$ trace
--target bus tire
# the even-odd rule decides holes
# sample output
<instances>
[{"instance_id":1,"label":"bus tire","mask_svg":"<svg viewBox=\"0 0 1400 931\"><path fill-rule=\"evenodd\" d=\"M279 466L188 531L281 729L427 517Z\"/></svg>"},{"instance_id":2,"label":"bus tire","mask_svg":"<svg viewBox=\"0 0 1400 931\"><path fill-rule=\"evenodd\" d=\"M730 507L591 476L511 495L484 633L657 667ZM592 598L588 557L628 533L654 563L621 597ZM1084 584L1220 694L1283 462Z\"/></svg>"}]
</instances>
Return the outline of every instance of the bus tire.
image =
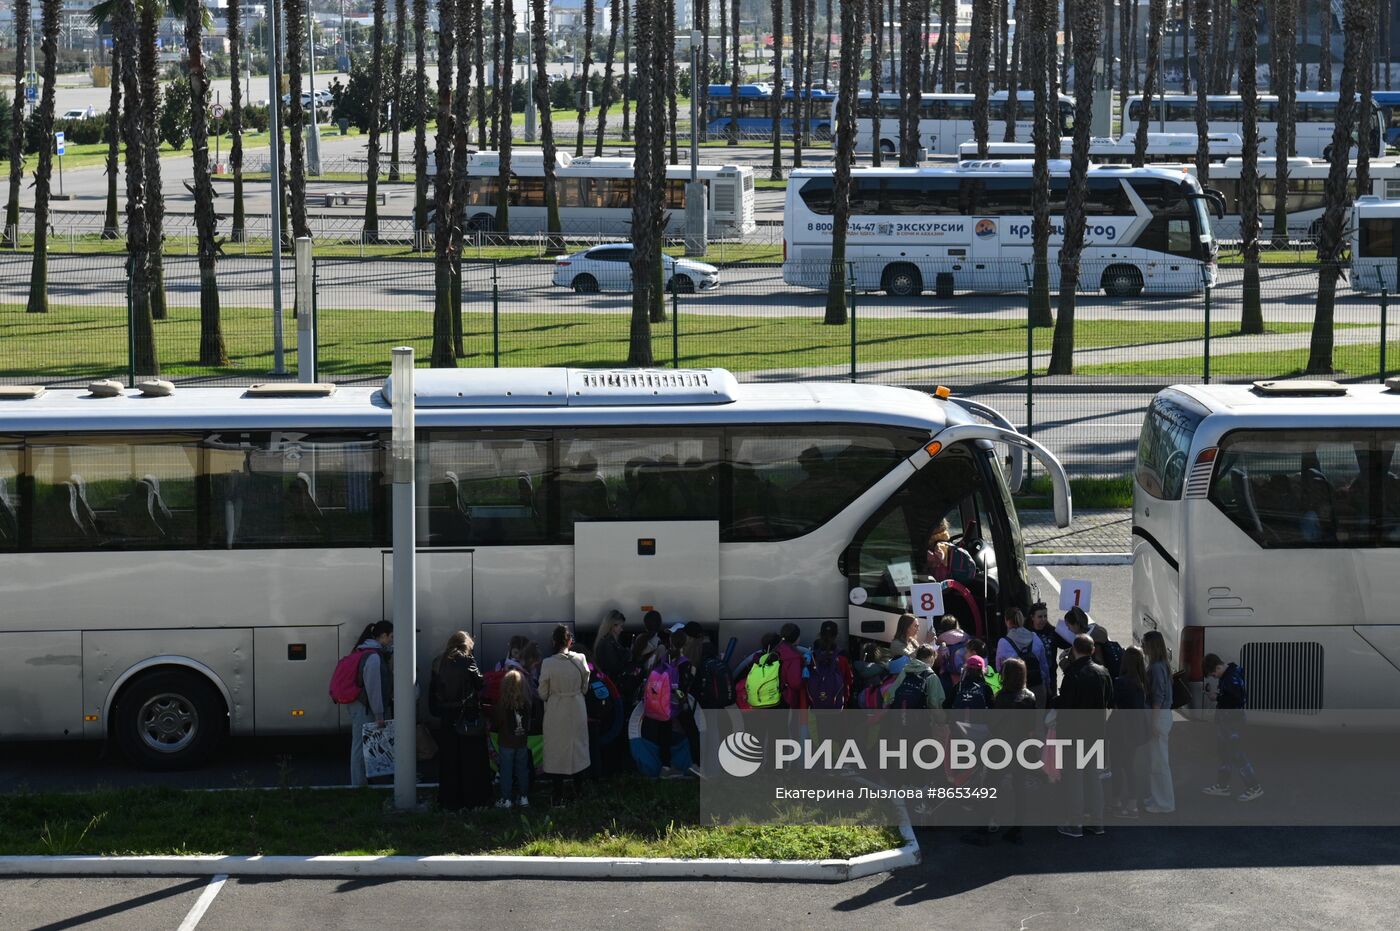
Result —
<instances>
[{"instance_id":1,"label":"bus tire","mask_svg":"<svg viewBox=\"0 0 1400 931\"><path fill-rule=\"evenodd\" d=\"M889 140L881 140L881 152L886 156L893 157L896 153L896 148L894 143Z\"/></svg>"},{"instance_id":2,"label":"bus tire","mask_svg":"<svg viewBox=\"0 0 1400 931\"><path fill-rule=\"evenodd\" d=\"M220 693L205 676L187 669L166 667L145 673L126 685L113 710L112 734L121 750L133 763L146 769L173 770L190 768L201 764L217 750L227 734L227 709Z\"/></svg>"},{"instance_id":3,"label":"bus tire","mask_svg":"<svg viewBox=\"0 0 1400 931\"><path fill-rule=\"evenodd\" d=\"M935 281L935 295L941 299L950 299L954 297L954 277L952 273L945 272L936 274Z\"/></svg>"},{"instance_id":4,"label":"bus tire","mask_svg":"<svg viewBox=\"0 0 1400 931\"><path fill-rule=\"evenodd\" d=\"M572 282L572 288L575 293L580 294L595 294L599 292L599 285L595 277L590 274L584 273L575 277Z\"/></svg>"},{"instance_id":5,"label":"bus tire","mask_svg":"<svg viewBox=\"0 0 1400 931\"><path fill-rule=\"evenodd\" d=\"M922 293L923 285L920 273L917 267L908 263L897 263L886 267L883 274L882 289L891 296L902 297L916 296Z\"/></svg>"},{"instance_id":6,"label":"bus tire","mask_svg":"<svg viewBox=\"0 0 1400 931\"><path fill-rule=\"evenodd\" d=\"M1102 289L1107 296L1121 298L1132 298L1140 296L1143 290L1143 282L1141 274L1137 269L1131 266L1117 265L1107 268L1102 277Z\"/></svg>"}]
</instances>

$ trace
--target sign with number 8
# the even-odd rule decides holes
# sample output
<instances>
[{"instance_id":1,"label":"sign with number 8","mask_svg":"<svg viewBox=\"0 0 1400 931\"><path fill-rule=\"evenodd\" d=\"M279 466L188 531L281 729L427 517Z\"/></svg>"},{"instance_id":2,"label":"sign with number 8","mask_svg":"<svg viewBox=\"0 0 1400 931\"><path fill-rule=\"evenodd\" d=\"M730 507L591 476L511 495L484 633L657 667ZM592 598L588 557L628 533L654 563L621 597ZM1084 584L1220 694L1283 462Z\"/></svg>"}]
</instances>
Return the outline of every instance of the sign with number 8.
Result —
<instances>
[{"instance_id":1,"label":"sign with number 8","mask_svg":"<svg viewBox=\"0 0 1400 931\"><path fill-rule=\"evenodd\" d=\"M911 587L911 596L914 606L914 613L922 617L931 618L940 617L945 613L944 606L944 583L938 582L916 584Z\"/></svg>"}]
</instances>

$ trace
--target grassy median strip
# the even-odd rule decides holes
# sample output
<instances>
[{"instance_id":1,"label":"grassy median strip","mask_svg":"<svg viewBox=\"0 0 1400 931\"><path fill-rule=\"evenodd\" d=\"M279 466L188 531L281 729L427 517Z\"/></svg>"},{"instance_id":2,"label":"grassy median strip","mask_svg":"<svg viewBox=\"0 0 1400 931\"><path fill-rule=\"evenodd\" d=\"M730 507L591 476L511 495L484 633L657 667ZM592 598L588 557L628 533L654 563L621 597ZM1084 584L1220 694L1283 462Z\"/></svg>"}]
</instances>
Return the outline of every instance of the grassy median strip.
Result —
<instances>
[{"instance_id":1,"label":"grassy median strip","mask_svg":"<svg viewBox=\"0 0 1400 931\"><path fill-rule=\"evenodd\" d=\"M707 825L700 818L698 787L692 782L667 782L622 777L585 787L577 800L564 809L549 808L546 794L536 796L536 806L522 811L479 810L455 814L432 810L399 814L389 809L387 793L370 789L307 790L303 789L198 791L163 788L129 788L76 793L12 793L0 797L0 855L497 855L803 859L848 858L899 847L904 843L896 828L855 825Z\"/></svg>"},{"instance_id":2,"label":"grassy median strip","mask_svg":"<svg viewBox=\"0 0 1400 931\"><path fill-rule=\"evenodd\" d=\"M1074 508L1113 509L1130 508L1132 504L1132 477L1126 476L1095 478L1071 478L1070 483ZM1053 506L1052 489L1048 476L1038 475L1033 477L1013 499L1019 509L1048 509Z\"/></svg>"},{"instance_id":3,"label":"grassy median strip","mask_svg":"<svg viewBox=\"0 0 1400 931\"><path fill-rule=\"evenodd\" d=\"M1212 348L1211 373L1212 379L1255 378L1284 378L1305 375L1310 349L1305 345L1298 348L1263 352L1230 352L1227 344L1215 343ZM1184 378L1202 375L1202 359L1198 356L1076 366L1075 373L1079 375L1124 375ZM1333 351L1333 369L1335 377L1369 377L1378 375L1380 367L1379 341L1365 344L1336 344ZM1387 375L1400 368L1400 343L1390 339L1387 352ZM1271 323L1273 331L1293 332L1312 329L1310 325L1301 326L1296 330L1288 330ZM1355 325L1338 324L1336 328L1339 332Z\"/></svg>"},{"instance_id":4,"label":"grassy median strip","mask_svg":"<svg viewBox=\"0 0 1400 931\"><path fill-rule=\"evenodd\" d=\"M626 296L581 298L564 291L539 290L539 304L594 309L524 312L502 309L495 336L488 296L468 295L463 321L463 367L493 367L497 343L501 367L542 366L602 367L623 364L628 357L630 316L599 307L625 306ZM819 306L801 315L727 315L687 312L683 301L678 338L680 366L726 368L738 372L799 368L814 374L847 372L850 362L850 327L823 325ZM25 314L23 304L0 304L0 377L95 377L124 373L127 363L126 313L118 295L113 306L86 307L55 303L47 315ZM958 370L975 368L978 379L1024 372L1026 329L1018 319L963 317L861 317L856 328L859 361L908 368L906 373L869 374L870 380L923 373L936 381L939 361L985 357L985 361L958 363ZM328 376L382 376L393 345L412 345L425 360L431 348L432 316L419 294L409 294L397 310L337 309L324 294L317 322L321 374ZM157 351L163 374L259 376L272 368L270 310L225 306L221 325L231 361L227 367L198 366L199 314L197 307L170 308L168 319L155 323ZM1199 339L1200 324L1083 319L1078 325L1077 348L1121 350L1123 371L1136 374L1153 364L1143 350L1156 344ZM652 324L652 350L657 366L673 362L671 321ZM296 322L288 305L283 330L289 364L295 365ZM1233 323L1217 325L1215 353L1230 352ZM1198 357L1167 360L1173 373L1188 375L1200 366ZM1037 351L1049 350L1051 329L1037 329L1034 337ZM1275 332L1307 330L1308 324L1275 324ZM955 371L941 376L955 383L963 377Z\"/></svg>"}]
</instances>

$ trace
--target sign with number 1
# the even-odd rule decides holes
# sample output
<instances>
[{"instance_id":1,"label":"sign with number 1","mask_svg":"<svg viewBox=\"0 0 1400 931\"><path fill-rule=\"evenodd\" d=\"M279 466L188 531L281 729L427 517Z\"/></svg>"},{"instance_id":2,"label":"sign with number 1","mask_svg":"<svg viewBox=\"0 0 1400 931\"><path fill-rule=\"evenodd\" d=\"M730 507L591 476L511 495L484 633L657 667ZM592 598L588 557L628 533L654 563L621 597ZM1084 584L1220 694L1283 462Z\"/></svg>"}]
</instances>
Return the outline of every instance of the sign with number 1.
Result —
<instances>
[{"instance_id":1,"label":"sign with number 1","mask_svg":"<svg viewBox=\"0 0 1400 931\"><path fill-rule=\"evenodd\" d=\"M1090 610L1092 585L1091 581L1083 580L1066 579L1061 582L1059 609L1064 613L1077 606L1087 614Z\"/></svg>"},{"instance_id":2,"label":"sign with number 1","mask_svg":"<svg viewBox=\"0 0 1400 931\"><path fill-rule=\"evenodd\" d=\"M945 615L944 604L944 583L940 582L915 584L911 588L911 600L913 604L913 613L919 617L934 618Z\"/></svg>"}]
</instances>

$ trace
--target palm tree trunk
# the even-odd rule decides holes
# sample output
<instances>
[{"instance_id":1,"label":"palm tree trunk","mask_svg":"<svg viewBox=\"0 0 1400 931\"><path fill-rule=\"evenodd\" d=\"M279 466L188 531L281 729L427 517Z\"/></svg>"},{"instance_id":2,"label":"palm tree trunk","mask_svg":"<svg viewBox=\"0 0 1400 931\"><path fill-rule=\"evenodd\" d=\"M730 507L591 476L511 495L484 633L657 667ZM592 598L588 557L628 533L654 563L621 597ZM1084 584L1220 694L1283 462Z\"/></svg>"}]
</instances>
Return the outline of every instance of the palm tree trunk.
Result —
<instances>
[{"instance_id":1,"label":"palm tree trunk","mask_svg":"<svg viewBox=\"0 0 1400 931\"><path fill-rule=\"evenodd\" d=\"M1133 70L1132 59L1132 48L1136 43L1132 11L1136 0L1122 0L1120 12L1118 90L1119 94L1118 111L1120 118L1119 134L1126 134L1128 127L1127 99Z\"/></svg>"},{"instance_id":2,"label":"palm tree trunk","mask_svg":"<svg viewBox=\"0 0 1400 931\"><path fill-rule=\"evenodd\" d=\"M606 130L608 109L612 106L614 90L614 69L616 50L621 18L621 0L610 0L610 9L609 38L607 48L600 105L598 111L597 134L595 148L595 156L602 157Z\"/></svg>"},{"instance_id":3,"label":"palm tree trunk","mask_svg":"<svg viewBox=\"0 0 1400 931\"><path fill-rule=\"evenodd\" d=\"M631 104L633 87L631 63L631 52L632 48L631 31L632 14L631 9L631 0L622 0L623 12L623 20L622 27L623 35L622 110L622 139L626 141L632 138L631 116L632 110Z\"/></svg>"},{"instance_id":4,"label":"palm tree trunk","mask_svg":"<svg viewBox=\"0 0 1400 931\"><path fill-rule=\"evenodd\" d=\"M585 105L588 92L592 61L592 50L595 39L595 0L584 0L584 32L581 75L578 96L578 123L574 156L583 156L587 111ZM538 58L540 46L536 43L536 53ZM692 94L697 91L692 86Z\"/></svg>"},{"instance_id":5,"label":"palm tree trunk","mask_svg":"<svg viewBox=\"0 0 1400 931\"><path fill-rule=\"evenodd\" d=\"M1060 276L1058 311L1052 342L1052 351L1047 374L1066 375L1073 373L1074 332L1077 292L1080 280L1080 266L1086 230L1087 177L1093 106L1095 58L1099 47L1100 21L1100 0L1070 0L1065 14L1072 24L1075 73L1075 115L1069 180L1066 196L1063 240L1059 254Z\"/></svg>"},{"instance_id":6,"label":"palm tree trunk","mask_svg":"<svg viewBox=\"0 0 1400 931\"><path fill-rule=\"evenodd\" d=\"M1158 61L1165 18L1165 0L1151 0L1149 11L1148 39L1145 66L1146 74L1143 87L1142 105L1134 141L1133 165L1140 168L1144 166L1150 121L1152 117L1152 97L1154 93L1162 94L1162 76L1158 67Z\"/></svg>"},{"instance_id":7,"label":"palm tree trunk","mask_svg":"<svg viewBox=\"0 0 1400 931\"><path fill-rule=\"evenodd\" d=\"M56 72L62 0L41 0L41 86L39 104L35 112L40 132L38 167L35 173L35 230L27 308L27 313L47 313L49 309L47 287L47 243L51 178L53 161L53 145L52 141L56 86Z\"/></svg>"},{"instance_id":8,"label":"palm tree trunk","mask_svg":"<svg viewBox=\"0 0 1400 931\"><path fill-rule=\"evenodd\" d=\"M1196 166L1198 182L1204 187L1208 186L1210 161L1209 154L1209 115L1207 97L1209 86L1208 72L1211 29L1211 0L1196 0L1195 21L1195 48L1197 67L1196 100L1194 112L1197 135Z\"/></svg>"},{"instance_id":9,"label":"palm tree trunk","mask_svg":"<svg viewBox=\"0 0 1400 931\"><path fill-rule=\"evenodd\" d=\"M230 239L241 244L245 237L245 218L243 160L243 102L240 64L243 56L242 0L228 0L227 19L227 31L230 50L230 168L233 178L233 198Z\"/></svg>"},{"instance_id":10,"label":"palm tree trunk","mask_svg":"<svg viewBox=\"0 0 1400 931\"><path fill-rule=\"evenodd\" d=\"M1116 5L1114 0L1103 0L1103 40L1101 52L1104 69L1103 76L1104 88L1111 91L1115 87L1114 42L1114 35L1116 15ZM1184 3L1191 0L1183 0Z\"/></svg>"},{"instance_id":11,"label":"palm tree trunk","mask_svg":"<svg viewBox=\"0 0 1400 931\"><path fill-rule=\"evenodd\" d=\"M229 364L221 327L219 294L216 267L219 250L216 218L213 203L214 196L208 148L207 104L209 95L202 45L204 6L186 2L184 35L187 52L191 99L190 128L191 137L200 288L200 329L199 362L201 366L221 366Z\"/></svg>"},{"instance_id":12,"label":"palm tree trunk","mask_svg":"<svg viewBox=\"0 0 1400 931\"><path fill-rule=\"evenodd\" d=\"M900 0L901 40L902 52L900 74L900 133L899 164L903 167L913 167L917 165L920 140L919 131L920 86L922 61L917 52L919 26L917 7L921 0Z\"/></svg>"},{"instance_id":13,"label":"palm tree trunk","mask_svg":"<svg viewBox=\"0 0 1400 931\"><path fill-rule=\"evenodd\" d=\"M1333 60L1331 50L1331 27L1332 17L1330 0L1324 0L1320 5L1320 51L1318 91L1332 91L1332 76Z\"/></svg>"},{"instance_id":14,"label":"palm tree trunk","mask_svg":"<svg viewBox=\"0 0 1400 931\"><path fill-rule=\"evenodd\" d=\"M740 132L738 122L739 90L741 79L740 9L740 0L731 0L731 27L733 35L732 53L732 68L730 78L730 88L731 118L727 142L728 146L738 146Z\"/></svg>"},{"instance_id":15,"label":"palm tree trunk","mask_svg":"<svg viewBox=\"0 0 1400 931\"><path fill-rule=\"evenodd\" d=\"M793 169L802 167L802 118L803 114L802 93L802 56L805 41L803 20L805 9L805 0L791 0L790 5L793 36L793 44L791 57L793 77L792 87L793 101L792 111L793 133Z\"/></svg>"},{"instance_id":16,"label":"palm tree trunk","mask_svg":"<svg viewBox=\"0 0 1400 931\"><path fill-rule=\"evenodd\" d=\"M1306 47L1310 40L1310 28L1308 0L1300 0L1298 10L1301 31L1300 48ZM1305 93L1308 89L1307 64L1306 59L1300 56L1301 67L1298 82L1298 90ZM1323 0L1324 3L1330 0Z\"/></svg>"},{"instance_id":17,"label":"palm tree trunk","mask_svg":"<svg viewBox=\"0 0 1400 931\"><path fill-rule=\"evenodd\" d=\"M1050 72L1054 70L1051 55L1055 42L1050 26L1051 15L1049 7L1055 0L1029 0L1031 17L1029 44L1034 110L1032 138L1035 147L1033 170L1032 205L1032 277L1028 310L1028 323L1031 328L1053 326L1054 322L1050 307L1049 290L1048 246L1051 230L1049 210L1050 179L1048 161L1052 153L1059 155L1059 136L1050 119Z\"/></svg>"},{"instance_id":18,"label":"palm tree trunk","mask_svg":"<svg viewBox=\"0 0 1400 931\"><path fill-rule=\"evenodd\" d=\"M870 69L871 73L870 84L872 103L872 166L881 167L883 159L881 116L883 26L884 17L880 0L869 0L870 27L872 39Z\"/></svg>"},{"instance_id":19,"label":"palm tree trunk","mask_svg":"<svg viewBox=\"0 0 1400 931\"><path fill-rule=\"evenodd\" d=\"M502 72L502 49L505 39L499 27L502 20L498 3L491 6L491 28L490 33L492 37L491 48L492 72L498 79ZM489 139L489 148L499 149L502 108L500 98L502 90L499 82L492 88L493 104L491 108L491 121ZM509 115L510 111L508 107L505 112Z\"/></svg>"},{"instance_id":20,"label":"palm tree trunk","mask_svg":"<svg viewBox=\"0 0 1400 931\"><path fill-rule=\"evenodd\" d=\"M12 100L11 115L12 124L9 143L9 186L4 225L4 229L0 231L0 241L5 248L18 249L19 237L20 191L23 179L25 79L32 18L29 0L14 0L13 11L16 32L15 53L15 92Z\"/></svg>"},{"instance_id":21,"label":"palm tree trunk","mask_svg":"<svg viewBox=\"0 0 1400 931\"><path fill-rule=\"evenodd\" d=\"M771 0L771 8L773 28L773 88L770 106L772 117L772 159L770 169L770 179L776 181L783 180L781 141L781 124L783 87L782 66L783 38L783 0Z\"/></svg>"},{"instance_id":22,"label":"palm tree trunk","mask_svg":"<svg viewBox=\"0 0 1400 931\"><path fill-rule=\"evenodd\" d=\"M956 0L941 0L940 8L942 61L942 88L944 92L956 92L956 47L957 43Z\"/></svg>"},{"instance_id":23,"label":"palm tree trunk","mask_svg":"<svg viewBox=\"0 0 1400 931\"><path fill-rule=\"evenodd\" d=\"M548 92L548 56L545 33L546 25L546 0L531 0L533 5L532 28L532 40L536 73L533 87L536 106L539 112L543 158L544 190L548 237L546 251L550 254L562 254L564 250L560 221L555 172L556 150Z\"/></svg>"},{"instance_id":24,"label":"palm tree trunk","mask_svg":"<svg viewBox=\"0 0 1400 931\"><path fill-rule=\"evenodd\" d=\"M1021 63L1027 52L1027 43L1023 38L1026 10L1033 0L1015 0L1014 15L1017 25L1015 32L1011 39L1010 61L1007 82L1007 98L1003 142L1016 142L1016 125L1019 115L1019 85L1021 81Z\"/></svg>"},{"instance_id":25,"label":"palm tree trunk","mask_svg":"<svg viewBox=\"0 0 1400 931\"><path fill-rule=\"evenodd\" d=\"M495 6L497 22L506 25L498 31L502 52L498 66L496 89L497 105L496 110L501 129L497 139L499 158L498 180L495 225L495 241L500 242L509 242L509 198L512 139L511 124L513 111L511 106L513 75L515 24L513 0L499 0Z\"/></svg>"},{"instance_id":26,"label":"palm tree trunk","mask_svg":"<svg viewBox=\"0 0 1400 931\"><path fill-rule=\"evenodd\" d=\"M145 162L145 195L148 199L146 259L149 270L149 296L152 318L159 321L166 318L166 303L163 285L163 229L164 203L162 190L158 132L159 70L156 47L157 29L156 13L148 4L140 8L140 25L141 35L140 62L141 102L143 106L142 128L146 137L142 152Z\"/></svg>"},{"instance_id":27,"label":"palm tree trunk","mask_svg":"<svg viewBox=\"0 0 1400 931\"><path fill-rule=\"evenodd\" d=\"M637 125L636 170L632 209L633 256L632 261L633 286L628 365L649 368L653 363L650 325L662 306L660 241L662 217L662 187L665 175L664 156L666 91L664 69L667 58L663 43L672 41L673 34L666 31L666 15L660 7L664 0L636 0L637 96Z\"/></svg>"},{"instance_id":28,"label":"palm tree trunk","mask_svg":"<svg viewBox=\"0 0 1400 931\"><path fill-rule=\"evenodd\" d=\"M452 106L454 50L454 4L465 0L439 0L437 99L436 104L435 171L434 266L434 314L432 328L431 366L436 367L455 367L456 361L453 333L452 279L453 275L453 239L458 211L452 201L454 176L453 149L455 126Z\"/></svg>"},{"instance_id":29,"label":"palm tree trunk","mask_svg":"<svg viewBox=\"0 0 1400 931\"><path fill-rule=\"evenodd\" d=\"M851 172L855 157L855 119L865 23L860 0L849 0L841 4L841 46L835 145L835 166L833 182L833 232L824 323L828 325L845 325L847 321L846 290L847 281L846 246L850 207Z\"/></svg>"},{"instance_id":30,"label":"palm tree trunk","mask_svg":"<svg viewBox=\"0 0 1400 931\"><path fill-rule=\"evenodd\" d=\"M968 67L974 97L972 108L973 129L979 158L986 158L988 153L988 136L989 56L991 40L991 21L994 14L993 0L973 0L971 15L971 30Z\"/></svg>"},{"instance_id":31,"label":"palm tree trunk","mask_svg":"<svg viewBox=\"0 0 1400 931\"><path fill-rule=\"evenodd\" d=\"M120 239L118 212L118 176L120 172L120 110L121 104L120 59L114 44L111 60L111 69L108 122L106 129L108 148L106 163L107 195L102 238L108 240Z\"/></svg>"},{"instance_id":32,"label":"palm tree trunk","mask_svg":"<svg viewBox=\"0 0 1400 931\"><path fill-rule=\"evenodd\" d=\"M305 112L302 104L304 63L303 58L305 43L305 0L283 0L284 6L287 72L289 88L288 119L287 131L290 153L288 176L291 234L294 239L310 235L306 212L306 167L304 126ZM368 202L374 203L374 188L370 187Z\"/></svg>"},{"instance_id":33,"label":"palm tree trunk","mask_svg":"<svg viewBox=\"0 0 1400 931\"><path fill-rule=\"evenodd\" d=\"M1275 20L1271 43L1278 45L1278 67L1279 71L1278 90L1275 168L1275 190L1273 216L1273 238L1276 245L1285 246L1289 238L1287 228L1288 198L1288 158L1294 149L1295 125L1295 100L1294 69L1296 10L1293 0L1275 0Z\"/></svg>"},{"instance_id":34,"label":"palm tree trunk","mask_svg":"<svg viewBox=\"0 0 1400 931\"><path fill-rule=\"evenodd\" d=\"M378 192L380 161L383 100L383 80L375 80L372 84L370 107L371 118L366 154L366 203L363 236L365 242L373 244L379 242ZM371 71L376 77L384 74L384 41L386 6L385 0L372 0L373 18ZM298 99L294 93L293 103L298 105Z\"/></svg>"},{"instance_id":35,"label":"palm tree trunk","mask_svg":"<svg viewBox=\"0 0 1400 931\"><path fill-rule=\"evenodd\" d=\"M1389 0L1367 0L1365 5L1367 20L1363 34L1367 37L1358 51L1359 58L1357 69L1360 88L1360 100L1357 119L1356 191L1358 195L1372 193L1370 172L1374 126L1373 81L1372 69L1374 44L1373 39L1379 27L1378 5Z\"/></svg>"},{"instance_id":36,"label":"palm tree trunk","mask_svg":"<svg viewBox=\"0 0 1400 931\"><path fill-rule=\"evenodd\" d=\"M1191 0L1181 0L1181 6L1182 22L1180 31L1182 80L1181 93L1188 96L1191 92L1191 71L1189 59L1189 48L1191 32ZM1173 42L1174 57L1177 40L1174 35Z\"/></svg>"},{"instance_id":37,"label":"palm tree trunk","mask_svg":"<svg viewBox=\"0 0 1400 931\"><path fill-rule=\"evenodd\" d=\"M401 179L400 160L400 138L402 126L402 114L404 94L403 70L407 31L407 19L406 0L395 0L395 36L391 67L392 109L390 116L390 160L387 178L391 181L397 181Z\"/></svg>"},{"instance_id":38,"label":"palm tree trunk","mask_svg":"<svg viewBox=\"0 0 1400 931\"><path fill-rule=\"evenodd\" d=\"M663 4L667 40L664 44L664 65L666 100L668 109L666 126L669 130L670 148L670 164L679 162L677 122L678 109L677 98L677 77L674 39L676 34L675 3L668 2Z\"/></svg>"},{"instance_id":39,"label":"palm tree trunk","mask_svg":"<svg viewBox=\"0 0 1400 931\"><path fill-rule=\"evenodd\" d=\"M415 145L414 149L415 169L414 250L426 250L426 242L420 238L428 233L427 122L426 52L427 0L413 0L415 73L414 80ZM485 115L481 95L484 88L478 83L477 111L480 131L483 136ZM473 6L473 17L480 17L480 2L477 0ZM480 52L479 43L474 50Z\"/></svg>"},{"instance_id":40,"label":"palm tree trunk","mask_svg":"<svg viewBox=\"0 0 1400 931\"><path fill-rule=\"evenodd\" d=\"M1339 263L1344 242L1343 227L1348 207L1347 181L1350 145L1356 121L1356 102L1357 72L1360 47L1366 40L1367 0L1346 0L1344 7L1344 50L1339 99L1332 141L1329 171L1324 188L1325 204L1318 241L1320 269L1318 296L1306 371L1310 374L1325 374L1333 371L1334 319L1336 288L1341 269Z\"/></svg>"},{"instance_id":41,"label":"palm tree trunk","mask_svg":"<svg viewBox=\"0 0 1400 931\"><path fill-rule=\"evenodd\" d=\"M1245 334L1259 334L1264 329L1260 296L1259 259L1259 212L1258 137L1257 50L1258 18L1257 0L1239 0L1238 8L1241 49L1240 76L1240 92L1242 100L1242 162L1239 193L1244 269L1240 333Z\"/></svg>"},{"instance_id":42,"label":"palm tree trunk","mask_svg":"<svg viewBox=\"0 0 1400 931\"><path fill-rule=\"evenodd\" d=\"M466 229L465 216L468 186L469 137L471 126L471 100L470 87L472 52L470 40L474 15L473 5L466 0L456 0L452 14L455 20L456 72L456 88L452 100L453 114L452 127L454 143L452 154L454 162L450 203L452 210L450 223L452 270L450 293L451 317L451 333L454 358L465 358L462 284L462 266Z\"/></svg>"},{"instance_id":43,"label":"palm tree trunk","mask_svg":"<svg viewBox=\"0 0 1400 931\"><path fill-rule=\"evenodd\" d=\"M485 9L483 0L470 0L471 6L472 35L468 38L459 36L458 41L470 41L473 48L473 61L476 77L475 84L478 149L483 149L487 147L489 116L486 89L485 52ZM420 101L420 109L426 121L426 101ZM426 0L415 0L416 4Z\"/></svg>"},{"instance_id":44,"label":"palm tree trunk","mask_svg":"<svg viewBox=\"0 0 1400 931\"><path fill-rule=\"evenodd\" d=\"M133 0L117 0L113 18L114 46L122 57L121 76L125 101L122 121L126 158L125 165L128 262L131 339L133 350L132 367L138 374L159 375L150 298L149 263L145 262L144 250L148 248L149 232L147 222L149 204L146 196L145 157L143 149L147 141L144 123L147 111L142 98L141 76L138 69L139 51L143 38L138 32L136 9Z\"/></svg>"},{"instance_id":45,"label":"palm tree trunk","mask_svg":"<svg viewBox=\"0 0 1400 931\"><path fill-rule=\"evenodd\" d=\"M728 66L729 40L729 0L718 0L718 10L720 30L719 39L719 50L718 57L720 74L722 74Z\"/></svg>"}]
</instances>

